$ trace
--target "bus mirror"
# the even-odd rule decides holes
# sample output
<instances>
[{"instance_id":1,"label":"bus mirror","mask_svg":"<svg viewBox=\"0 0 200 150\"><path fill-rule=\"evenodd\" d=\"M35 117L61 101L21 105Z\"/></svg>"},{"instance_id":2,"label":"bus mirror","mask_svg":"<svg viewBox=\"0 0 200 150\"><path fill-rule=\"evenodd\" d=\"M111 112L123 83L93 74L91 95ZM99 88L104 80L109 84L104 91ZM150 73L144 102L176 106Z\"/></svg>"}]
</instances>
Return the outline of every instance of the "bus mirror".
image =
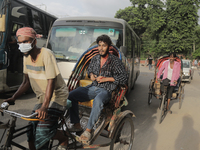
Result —
<instances>
[{"instance_id":1,"label":"bus mirror","mask_svg":"<svg viewBox=\"0 0 200 150\"><path fill-rule=\"evenodd\" d=\"M5 32L5 15L1 15L0 20L0 32Z\"/></svg>"},{"instance_id":2,"label":"bus mirror","mask_svg":"<svg viewBox=\"0 0 200 150\"><path fill-rule=\"evenodd\" d=\"M127 47L125 46L120 46L120 50L124 55L125 57L127 53Z\"/></svg>"}]
</instances>

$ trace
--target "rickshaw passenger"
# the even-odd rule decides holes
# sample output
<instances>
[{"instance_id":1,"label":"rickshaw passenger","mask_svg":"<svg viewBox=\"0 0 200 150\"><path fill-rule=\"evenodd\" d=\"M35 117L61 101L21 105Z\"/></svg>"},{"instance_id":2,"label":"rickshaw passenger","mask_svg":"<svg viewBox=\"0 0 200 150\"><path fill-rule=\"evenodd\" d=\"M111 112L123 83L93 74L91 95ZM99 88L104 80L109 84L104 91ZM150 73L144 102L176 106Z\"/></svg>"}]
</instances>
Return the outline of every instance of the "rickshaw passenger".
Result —
<instances>
[{"instance_id":1,"label":"rickshaw passenger","mask_svg":"<svg viewBox=\"0 0 200 150\"><path fill-rule=\"evenodd\" d=\"M92 135L92 129L98 118L105 103L109 102L111 98L111 94L114 89L115 89L117 85L122 84L126 84L127 82L127 77L128 77L124 66L119 58L109 53L109 46L110 48L112 42L111 41L110 37L106 35L100 35L96 40L98 47L99 54L93 57L88 67L88 74L91 80L92 80L92 84L85 87L79 87L76 89L70 92L69 95L68 99L72 101L72 106L70 109L70 117L71 123L75 124L70 129L70 130L75 132L82 131L82 129L80 123L78 106L78 102L84 102L89 101L94 98L93 105L90 116L87 126L87 128L80 137L80 141L87 141L91 139Z\"/></svg>"},{"instance_id":2,"label":"rickshaw passenger","mask_svg":"<svg viewBox=\"0 0 200 150\"><path fill-rule=\"evenodd\" d=\"M172 95L174 88L177 84L177 82L180 76L180 71L181 67L179 62L175 61L176 55L176 53L170 53L169 56L169 60L165 62L159 70L158 72L157 79L159 79L161 74L163 71L164 70L163 76L162 80L163 82L161 86L161 92L165 91L164 90L164 85L168 85L167 92L168 90L167 99L168 97L167 109L171 112L169 109L169 105Z\"/></svg>"}]
</instances>

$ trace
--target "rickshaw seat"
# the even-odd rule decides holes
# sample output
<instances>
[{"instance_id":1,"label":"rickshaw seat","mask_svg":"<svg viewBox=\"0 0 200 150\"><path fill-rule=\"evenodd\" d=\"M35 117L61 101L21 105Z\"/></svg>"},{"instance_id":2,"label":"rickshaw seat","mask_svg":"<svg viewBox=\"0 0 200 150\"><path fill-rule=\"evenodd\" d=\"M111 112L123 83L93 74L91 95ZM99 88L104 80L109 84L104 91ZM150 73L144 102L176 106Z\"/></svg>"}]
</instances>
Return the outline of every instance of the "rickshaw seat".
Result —
<instances>
[{"instance_id":1,"label":"rickshaw seat","mask_svg":"<svg viewBox=\"0 0 200 150\"><path fill-rule=\"evenodd\" d=\"M79 86L84 87L93 83L92 82L90 79L83 79L79 81Z\"/></svg>"},{"instance_id":2,"label":"rickshaw seat","mask_svg":"<svg viewBox=\"0 0 200 150\"><path fill-rule=\"evenodd\" d=\"M84 87L91 84L92 82L92 80L85 78L87 79L83 79L79 81L79 85L80 87ZM91 100L86 102L79 102L79 104L84 106L91 107L93 106L93 101L94 99Z\"/></svg>"},{"instance_id":3,"label":"rickshaw seat","mask_svg":"<svg viewBox=\"0 0 200 150\"><path fill-rule=\"evenodd\" d=\"M120 102L125 94L127 89L126 89L123 87L122 86L118 92L117 92L119 94L116 94L116 92L114 91L113 91L110 103L114 104L113 107L118 108L120 104ZM84 87L91 84L93 82L89 79L83 79L79 81L79 86ZM89 100L91 101L83 102L79 102L79 106L80 105L92 108L93 106L93 101L94 99ZM112 101L115 99L116 99L116 101ZM118 88L119 87L115 88L118 89Z\"/></svg>"}]
</instances>

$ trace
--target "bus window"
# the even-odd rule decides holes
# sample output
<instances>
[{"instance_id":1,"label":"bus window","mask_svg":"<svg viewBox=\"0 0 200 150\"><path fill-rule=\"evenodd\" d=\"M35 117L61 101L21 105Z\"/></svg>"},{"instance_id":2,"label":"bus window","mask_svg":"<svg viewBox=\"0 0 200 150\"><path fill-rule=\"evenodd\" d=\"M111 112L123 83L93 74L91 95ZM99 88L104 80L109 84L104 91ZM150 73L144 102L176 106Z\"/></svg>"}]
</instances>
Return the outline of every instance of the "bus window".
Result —
<instances>
[{"instance_id":1,"label":"bus window","mask_svg":"<svg viewBox=\"0 0 200 150\"><path fill-rule=\"evenodd\" d=\"M47 34L49 32L50 28L52 25L54 21L54 19L50 17L46 16L46 26Z\"/></svg>"},{"instance_id":2,"label":"bus window","mask_svg":"<svg viewBox=\"0 0 200 150\"><path fill-rule=\"evenodd\" d=\"M41 25L42 21L40 17L39 16L38 12L33 10L32 11L33 25L33 27L38 34L42 34L42 26Z\"/></svg>"},{"instance_id":3,"label":"bus window","mask_svg":"<svg viewBox=\"0 0 200 150\"><path fill-rule=\"evenodd\" d=\"M46 22L46 18L44 14L41 14L43 27L43 37L46 38L47 38L48 32L46 24L48 24Z\"/></svg>"},{"instance_id":4,"label":"bus window","mask_svg":"<svg viewBox=\"0 0 200 150\"><path fill-rule=\"evenodd\" d=\"M12 33L16 33L19 28L20 28L24 26L16 23L13 24Z\"/></svg>"},{"instance_id":5,"label":"bus window","mask_svg":"<svg viewBox=\"0 0 200 150\"><path fill-rule=\"evenodd\" d=\"M129 58L133 58L133 49L132 36L132 32L128 27L127 25L126 27L126 31L125 44L127 48L127 53L126 57Z\"/></svg>"},{"instance_id":6,"label":"bus window","mask_svg":"<svg viewBox=\"0 0 200 150\"><path fill-rule=\"evenodd\" d=\"M29 26L32 27L33 27L32 14L31 9L27 8L28 22Z\"/></svg>"}]
</instances>

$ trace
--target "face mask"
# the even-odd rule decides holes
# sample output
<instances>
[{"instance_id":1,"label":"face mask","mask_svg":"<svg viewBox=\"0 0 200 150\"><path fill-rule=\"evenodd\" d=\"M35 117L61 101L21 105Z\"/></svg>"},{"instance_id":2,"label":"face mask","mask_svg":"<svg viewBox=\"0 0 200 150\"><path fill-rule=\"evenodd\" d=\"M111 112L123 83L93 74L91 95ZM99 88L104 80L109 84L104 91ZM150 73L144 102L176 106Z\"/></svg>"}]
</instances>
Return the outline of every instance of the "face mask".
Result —
<instances>
[{"instance_id":1,"label":"face mask","mask_svg":"<svg viewBox=\"0 0 200 150\"><path fill-rule=\"evenodd\" d=\"M26 53L30 51L33 47L32 48L32 44L34 41L33 39L32 43L23 43L19 44L19 48L22 53Z\"/></svg>"}]
</instances>

